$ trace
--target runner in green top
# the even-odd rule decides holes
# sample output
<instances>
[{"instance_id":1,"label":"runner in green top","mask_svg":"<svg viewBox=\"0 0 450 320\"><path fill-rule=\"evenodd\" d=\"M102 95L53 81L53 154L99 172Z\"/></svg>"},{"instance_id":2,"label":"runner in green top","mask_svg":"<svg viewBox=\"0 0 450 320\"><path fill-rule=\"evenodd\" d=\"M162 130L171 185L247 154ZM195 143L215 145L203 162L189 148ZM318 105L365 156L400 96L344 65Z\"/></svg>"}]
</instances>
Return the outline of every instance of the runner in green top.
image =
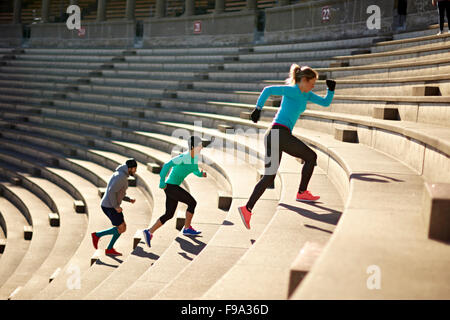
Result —
<instances>
[{"instance_id":1,"label":"runner in green top","mask_svg":"<svg viewBox=\"0 0 450 320\"><path fill-rule=\"evenodd\" d=\"M190 136L188 144L189 150L172 159L164 165L160 173L160 182L159 186L166 194L166 210L164 215L160 217L150 229L143 229L144 239L149 247L151 246L150 242L155 231L161 227L166 222L173 217L179 201L188 204L183 235L197 235L201 233L192 228L191 223L197 202L187 191L179 186L189 174L192 173L199 177L207 177L206 173L198 169L198 157L201 151L208 143L204 143L199 136ZM165 180L170 170L169 177Z\"/></svg>"},{"instance_id":2,"label":"runner in green top","mask_svg":"<svg viewBox=\"0 0 450 320\"><path fill-rule=\"evenodd\" d=\"M190 151L183 153L176 157L172 159L164 165L160 173L160 188L165 188L167 184L177 185L179 186L190 173L192 173L199 177L203 177L203 172L199 171L198 164L198 154L195 154L193 158ZM166 175L172 169L168 178L165 182Z\"/></svg>"}]
</instances>

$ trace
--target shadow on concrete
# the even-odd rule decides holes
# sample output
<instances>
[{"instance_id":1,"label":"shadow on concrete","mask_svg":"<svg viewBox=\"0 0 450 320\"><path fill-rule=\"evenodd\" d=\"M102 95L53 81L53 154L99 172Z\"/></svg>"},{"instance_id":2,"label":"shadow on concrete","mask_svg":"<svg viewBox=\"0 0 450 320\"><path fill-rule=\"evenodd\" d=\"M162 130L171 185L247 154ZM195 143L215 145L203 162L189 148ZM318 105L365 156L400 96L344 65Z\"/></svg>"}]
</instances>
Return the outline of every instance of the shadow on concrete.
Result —
<instances>
[{"instance_id":1,"label":"shadow on concrete","mask_svg":"<svg viewBox=\"0 0 450 320\"><path fill-rule=\"evenodd\" d=\"M144 249L140 246L138 245L133 251L131 254L139 257L146 258L153 260L157 260L160 256L157 255L153 253L144 251Z\"/></svg>"},{"instance_id":2,"label":"shadow on concrete","mask_svg":"<svg viewBox=\"0 0 450 320\"><path fill-rule=\"evenodd\" d=\"M279 203L279 206L283 207L287 209L295 212L307 218L326 223L334 225L337 225L342 213L338 211L318 205L312 202L310 203L305 203L313 206L317 208L325 210L331 212L329 213L319 214L308 210L283 203Z\"/></svg>"},{"instance_id":3,"label":"shadow on concrete","mask_svg":"<svg viewBox=\"0 0 450 320\"><path fill-rule=\"evenodd\" d=\"M369 182L389 183L390 182L404 182L404 180L402 180L383 175L379 174L367 173L361 173L359 174L351 174L350 176L350 180L352 179L356 179ZM377 177L379 178L374 178Z\"/></svg>"},{"instance_id":4,"label":"shadow on concrete","mask_svg":"<svg viewBox=\"0 0 450 320\"><path fill-rule=\"evenodd\" d=\"M224 220L222 224L223 225L229 226L234 225L234 223L230 221L226 220Z\"/></svg>"},{"instance_id":5,"label":"shadow on concrete","mask_svg":"<svg viewBox=\"0 0 450 320\"><path fill-rule=\"evenodd\" d=\"M104 262L100 259L97 259L95 263L95 264L109 267L113 268L117 268L119 266L117 265L111 264ZM121 260L116 257L114 257L110 256L106 258L108 258L112 259L118 262L118 263L122 263L124 261L122 260Z\"/></svg>"},{"instance_id":6,"label":"shadow on concrete","mask_svg":"<svg viewBox=\"0 0 450 320\"><path fill-rule=\"evenodd\" d=\"M191 261L194 259L190 257L185 253L187 252L178 252L178 254L182 256L184 258Z\"/></svg>"},{"instance_id":7,"label":"shadow on concrete","mask_svg":"<svg viewBox=\"0 0 450 320\"><path fill-rule=\"evenodd\" d=\"M314 229L325 232L331 234L334 232L321 228L319 228L319 227L307 224L304 224L304 226L309 228Z\"/></svg>"},{"instance_id":8,"label":"shadow on concrete","mask_svg":"<svg viewBox=\"0 0 450 320\"><path fill-rule=\"evenodd\" d=\"M188 236L189 238L193 240L193 242L192 242L180 237L178 237L174 240L176 241L180 244L180 248L185 252L185 254L178 253L189 260L193 260L192 259L186 255L186 253L194 254L192 255L198 255L206 245L207 244L203 242L196 239L200 236Z\"/></svg>"}]
</instances>

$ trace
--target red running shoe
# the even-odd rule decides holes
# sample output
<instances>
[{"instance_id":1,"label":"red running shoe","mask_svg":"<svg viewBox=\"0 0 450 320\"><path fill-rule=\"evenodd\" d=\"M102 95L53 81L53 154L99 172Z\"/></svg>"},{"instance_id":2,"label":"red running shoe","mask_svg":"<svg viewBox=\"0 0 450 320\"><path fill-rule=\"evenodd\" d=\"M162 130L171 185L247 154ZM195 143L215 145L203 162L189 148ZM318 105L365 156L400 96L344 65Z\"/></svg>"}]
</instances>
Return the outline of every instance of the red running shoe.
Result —
<instances>
[{"instance_id":1,"label":"red running shoe","mask_svg":"<svg viewBox=\"0 0 450 320\"><path fill-rule=\"evenodd\" d=\"M122 254L118 252L113 248L111 249L106 249L105 252L106 255L115 256L122 256Z\"/></svg>"},{"instance_id":2,"label":"red running shoe","mask_svg":"<svg viewBox=\"0 0 450 320\"><path fill-rule=\"evenodd\" d=\"M99 238L96 234L96 232L95 232L91 234L92 238L92 242L95 249L97 250L98 248L98 242L100 238L100 236Z\"/></svg>"},{"instance_id":3,"label":"red running shoe","mask_svg":"<svg viewBox=\"0 0 450 320\"><path fill-rule=\"evenodd\" d=\"M312 201L316 201L321 198L319 197L321 196L314 196L307 190L301 193L297 193L296 201L305 201L307 202Z\"/></svg>"},{"instance_id":4,"label":"red running shoe","mask_svg":"<svg viewBox=\"0 0 450 320\"><path fill-rule=\"evenodd\" d=\"M252 213L245 207L247 206L243 206L238 208L241 218L244 224L247 229L250 229L250 221Z\"/></svg>"}]
</instances>

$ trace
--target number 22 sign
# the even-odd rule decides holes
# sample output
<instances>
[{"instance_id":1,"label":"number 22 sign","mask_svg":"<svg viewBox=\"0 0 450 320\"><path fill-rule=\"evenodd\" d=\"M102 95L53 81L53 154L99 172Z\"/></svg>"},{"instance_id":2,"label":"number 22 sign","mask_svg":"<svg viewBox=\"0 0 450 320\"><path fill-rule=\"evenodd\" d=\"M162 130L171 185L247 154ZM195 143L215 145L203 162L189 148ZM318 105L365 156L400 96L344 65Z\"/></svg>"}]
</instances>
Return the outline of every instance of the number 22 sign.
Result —
<instances>
[{"instance_id":1,"label":"number 22 sign","mask_svg":"<svg viewBox=\"0 0 450 320\"><path fill-rule=\"evenodd\" d=\"M330 21L330 7L328 6L324 6L326 7L322 7L322 22L326 22Z\"/></svg>"}]
</instances>

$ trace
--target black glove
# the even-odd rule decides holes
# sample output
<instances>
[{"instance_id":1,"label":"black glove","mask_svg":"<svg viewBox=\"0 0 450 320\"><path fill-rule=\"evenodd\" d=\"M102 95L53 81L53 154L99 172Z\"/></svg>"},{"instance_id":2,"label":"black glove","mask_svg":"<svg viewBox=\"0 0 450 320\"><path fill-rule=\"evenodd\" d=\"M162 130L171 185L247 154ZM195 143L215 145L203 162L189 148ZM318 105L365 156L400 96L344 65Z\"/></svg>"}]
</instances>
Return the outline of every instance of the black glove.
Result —
<instances>
[{"instance_id":1,"label":"black glove","mask_svg":"<svg viewBox=\"0 0 450 320\"><path fill-rule=\"evenodd\" d=\"M261 110L257 108L255 108L253 112L251 114L251 120L255 123L257 123L259 121L261 113Z\"/></svg>"},{"instance_id":2,"label":"black glove","mask_svg":"<svg viewBox=\"0 0 450 320\"><path fill-rule=\"evenodd\" d=\"M334 80L328 79L327 81L326 79L326 84L328 88L330 91L334 91L335 90L336 82Z\"/></svg>"}]
</instances>

